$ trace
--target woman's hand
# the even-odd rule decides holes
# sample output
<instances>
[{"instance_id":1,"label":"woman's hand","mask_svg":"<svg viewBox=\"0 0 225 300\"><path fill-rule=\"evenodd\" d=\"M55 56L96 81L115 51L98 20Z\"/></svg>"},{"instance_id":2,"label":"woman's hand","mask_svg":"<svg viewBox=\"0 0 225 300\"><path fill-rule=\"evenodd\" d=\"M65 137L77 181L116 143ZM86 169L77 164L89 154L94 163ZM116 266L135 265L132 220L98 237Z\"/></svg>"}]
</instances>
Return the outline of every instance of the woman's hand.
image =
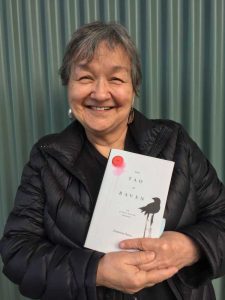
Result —
<instances>
[{"instance_id":1,"label":"woman's hand","mask_svg":"<svg viewBox=\"0 0 225 300\"><path fill-rule=\"evenodd\" d=\"M118 290L123 292L132 294L146 287L150 287L157 283L158 283L171 277L178 271L176 267L172 267L147 271L148 270L141 270L138 266L144 266L149 264L153 261L155 256L153 252L149 251L145 251L127 252L122 251L120 252L114 252L108 253L100 259L97 272L96 285L99 286L104 286Z\"/></svg>"},{"instance_id":2,"label":"woman's hand","mask_svg":"<svg viewBox=\"0 0 225 300\"><path fill-rule=\"evenodd\" d=\"M178 269L178 270L186 266L190 266L198 261L200 257L200 250L196 243L189 237L181 233L172 231L167 231L159 238L141 238L125 240L120 243L120 247L123 249L137 249L145 251L151 251L155 253L155 259L150 262L138 265L141 270L147 271L155 269L162 269L174 267Z\"/></svg>"}]
</instances>

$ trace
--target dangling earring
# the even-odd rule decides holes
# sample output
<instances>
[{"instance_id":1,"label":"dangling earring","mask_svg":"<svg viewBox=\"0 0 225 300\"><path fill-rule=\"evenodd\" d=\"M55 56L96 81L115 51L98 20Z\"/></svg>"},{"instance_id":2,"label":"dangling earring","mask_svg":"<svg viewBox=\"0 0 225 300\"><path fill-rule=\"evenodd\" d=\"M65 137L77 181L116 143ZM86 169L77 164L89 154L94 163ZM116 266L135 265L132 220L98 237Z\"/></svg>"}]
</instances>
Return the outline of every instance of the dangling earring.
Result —
<instances>
[{"instance_id":1,"label":"dangling earring","mask_svg":"<svg viewBox=\"0 0 225 300\"><path fill-rule=\"evenodd\" d=\"M68 116L70 120L74 119L74 116L71 108L69 108L68 111Z\"/></svg>"},{"instance_id":2,"label":"dangling earring","mask_svg":"<svg viewBox=\"0 0 225 300\"><path fill-rule=\"evenodd\" d=\"M134 120L134 106L133 108L134 102L134 97L132 103L128 118L128 124L131 124Z\"/></svg>"}]
</instances>

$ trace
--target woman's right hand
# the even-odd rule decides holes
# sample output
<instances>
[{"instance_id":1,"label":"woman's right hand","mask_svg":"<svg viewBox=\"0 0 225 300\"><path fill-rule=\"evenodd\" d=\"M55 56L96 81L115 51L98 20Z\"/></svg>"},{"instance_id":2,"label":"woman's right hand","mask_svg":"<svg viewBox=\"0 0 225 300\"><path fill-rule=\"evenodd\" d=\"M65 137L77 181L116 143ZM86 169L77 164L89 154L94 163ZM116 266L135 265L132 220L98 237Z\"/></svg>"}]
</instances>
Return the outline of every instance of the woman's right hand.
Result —
<instances>
[{"instance_id":1,"label":"woman's right hand","mask_svg":"<svg viewBox=\"0 0 225 300\"><path fill-rule=\"evenodd\" d=\"M139 265L142 265L153 261L155 256L154 252L148 251L143 251L129 252L121 251L119 252L111 252L106 254L100 259L97 272L96 285L99 286L103 286L114 289L119 290L126 293L133 294L146 287L150 287L160 282L169 278L175 274L179 270L174 267L162 269L157 269L146 271L139 269Z\"/></svg>"}]
</instances>

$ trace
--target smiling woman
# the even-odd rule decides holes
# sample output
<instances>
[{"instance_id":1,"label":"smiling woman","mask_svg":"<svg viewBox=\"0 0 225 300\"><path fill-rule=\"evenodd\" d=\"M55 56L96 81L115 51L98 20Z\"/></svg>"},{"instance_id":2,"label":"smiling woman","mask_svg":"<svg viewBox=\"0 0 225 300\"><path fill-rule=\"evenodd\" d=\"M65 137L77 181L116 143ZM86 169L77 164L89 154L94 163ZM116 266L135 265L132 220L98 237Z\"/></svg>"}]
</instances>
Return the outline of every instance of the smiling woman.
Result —
<instances>
[{"instance_id":1,"label":"smiling woman","mask_svg":"<svg viewBox=\"0 0 225 300\"><path fill-rule=\"evenodd\" d=\"M114 23L103 28L99 22L95 22L84 26L75 32L70 42L67 47L62 66L60 70L63 83L68 86L68 97L70 106L73 113L76 118L84 127L88 138L103 156L107 157L111 148L116 148L123 149L127 128L128 118L132 117L134 97L137 94L141 79L140 61L135 47L126 30L118 24Z\"/></svg>"},{"instance_id":2,"label":"smiling woman","mask_svg":"<svg viewBox=\"0 0 225 300\"><path fill-rule=\"evenodd\" d=\"M137 94L141 80L140 61L135 47L125 28L121 24L94 22L83 26L74 33L66 49L60 73L63 84L67 86L69 104L75 119L65 130L60 133L43 137L34 145L29 160L24 169L16 197L15 206L8 219L0 245L0 249L4 264L4 273L14 282L20 286L20 292L30 298L48 300L99 300L110 299L123 300L134 299L145 300L150 299L159 300L189 299L214 300L215 296L210 280L225 274L225 188L218 178L214 169L180 124L167 120L149 120L133 108L134 98ZM141 154L174 161L175 165L165 211L166 224L165 231L159 239L140 238L121 241L120 245L121 251L105 254L84 248L84 243L107 162L109 151L113 148L121 149ZM115 195L108 195L112 202Z\"/></svg>"},{"instance_id":3,"label":"smiling woman","mask_svg":"<svg viewBox=\"0 0 225 300\"><path fill-rule=\"evenodd\" d=\"M125 51L120 45L111 49L106 42L101 42L98 46L92 60L88 63L85 59L79 63L74 65L68 84L68 97L71 109L75 117L83 126L90 141L94 144L101 154L107 157L111 148L118 148L123 149L127 128L128 118L132 105L134 93L131 76L131 65L130 60Z\"/></svg>"}]
</instances>

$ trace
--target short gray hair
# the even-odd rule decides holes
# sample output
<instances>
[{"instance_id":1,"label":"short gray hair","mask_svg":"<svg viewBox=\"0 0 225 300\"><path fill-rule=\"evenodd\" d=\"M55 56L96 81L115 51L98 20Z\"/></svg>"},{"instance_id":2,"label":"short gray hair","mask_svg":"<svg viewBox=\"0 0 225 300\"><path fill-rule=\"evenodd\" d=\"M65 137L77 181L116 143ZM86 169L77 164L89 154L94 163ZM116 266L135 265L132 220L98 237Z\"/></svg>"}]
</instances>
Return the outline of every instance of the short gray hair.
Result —
<instances>
[{"instance_id":1,"label":"short gray hair","mask_svg":"<svg viewBox=\"0 0 225 300\"><path fill-rule=\"evenodd\" d=\"M63 85L67 85L69 81L70 77L71 69L73 64L85 59L89 62L91 61L99 44L104 41L110 49L114 49L118 45L122 46L129 58L131 63L131 73L132 85L137 96L138 90L141 83L141 77L142 79L140 60L137 50L133 42L126 29L121 24L114 22L105 23L98 21L95 22L89 23L81 27L76 31L73 34L71 39L67 45L63 59L62 64L59 71Z\"/></svg>"}]
</instances>

